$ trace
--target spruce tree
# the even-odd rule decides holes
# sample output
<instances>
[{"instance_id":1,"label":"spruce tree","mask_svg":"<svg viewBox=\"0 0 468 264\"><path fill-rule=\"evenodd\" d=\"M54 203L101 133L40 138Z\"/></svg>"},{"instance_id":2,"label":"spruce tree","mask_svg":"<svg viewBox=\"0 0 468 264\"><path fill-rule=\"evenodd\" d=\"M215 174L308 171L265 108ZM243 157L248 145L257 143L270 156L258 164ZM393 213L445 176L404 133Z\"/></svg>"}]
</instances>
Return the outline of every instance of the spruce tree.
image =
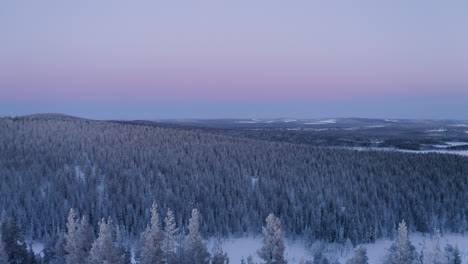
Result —
<instances>
[{"instance_id":1,"label":"spruce tree","mask_svg":"<svg viewBox=\"0 0 468 264\"><path fill-rule=\"evenodd\" d=\"M1 230L3 243L6 252L8 257L9 264L31 264L30 255L26 244L22 236L22 232L14 219L10 218L3 222Z\"/></svg>"},{"instance_id":2,"label":"spruce tree","mask_svg":"<svg viewBox=\"0 0 468 264\"><path fill-rule=\"evenodd\" d=\"M2 236L2 233L0 229L0 264L8 264L8 255L6 251Z\"/></svg>"},{"instance_id":3,"label":"spruce tree","mask_svg":"<svg viewBox=\"0 0 468 264\"><path fill-rule=\"evenodd\" d=\"M214 251L213 256L212 254L211 264L229 264L229 259L227 255L228 254L224 252L221 247L218 246Z\"/></svg>"},{"instance_id":4,"label":"spruce tree","mask_svg":"<svg viewBox=\"0 0 468 264\"><path fill-rule=\"evenodd\" d=\"M462 262L460 252L458 248L459 247L455 247L449 244L445 247L444 251L445 259L445 263L450 264L461 264Z\"/></svg>"},{"instance_id":5,"label":"spruce tree","mask_svg":"<svg viewBox=\"0 0 468 264\"><path fill-rule=\"evenodd\" d=\"M176 227L175 221L173 213L171 209L168 209L167 214L164 220L165 225L164 228L164 240L163 245L164 263L166 264L170 264L175 263L176 255L176 245L177 235L178 230Z\"/></svg>"},{"instance_id":6,"label":"spruce tree","mask_svg":"<svg viewBox=\"0 0 468 264\"><path fill-rule=\"evenodd\" d=\"M257 253L264 262L262 263L269 264L283 264L287 263L284 257L285 246L283 240L283 234L280 220L271 213L266 219L266 226L263 227L263 246L259 249Z\"/></svg>"},{"instance_id":7,"label":"spruce tree","mask_svg":"<svg viewBox=\"0 0 468 264\"><path fill-rule=\"evenodd\" d=\"M67 225L67 232L65 236L65 240L66 262L67 264L82 263L87 263L89 256L89 252L91 248L92 242L92 234L90 230L89 224L86 217L84 217L80 220L76 211L72 208L69 213Z\"/></svg>"},{"instance_id":8,"label":"spruce tree","mask_svg":"<svg viewBox=\"0 0 468 264\"><path fill-rule=\"evenodd\" d=\"M151 223L143 234L141 244L141 264L163 264L163 258L164 260L163 251L163 245L164 235L162 231L161 231L159 215L157 211L157 206L154 202L151 209Z\"/></svg>"},{"instance_id":9,"label":"spruce tree","mask_svg":"<svg viewBox=\"0 0 468 264\"><path fill-rule=\"evenodd\" d=\"M362 246L357 246L354 251L354 255L345 263L347 264L368 264L367 250L366 248Z\"/></svg>"},{"instance_id":10,"label":"spruce tree","mask_svg":"<svg viewBox=\"0 0 468 264\"><path fill-rule=\"evenodd\" d=\"M184 250L186 255L185 258L185 262L193 264L205 264L209 263L210 255L204 242L200 232L200 215L198 209L193 209L189 223L188 230L189 228L189 233L184 244L185 249Z\"/></svg>"},{"instance_id":11,"label":"spruce tree","mask_svg":"<svg viewBox=\"0 0 468 264\"><path fill-rule=\"evenodd\" d=\"M409 240L407 227L404 219L399 225L397 238L390 248L388 253L384 260L384 264L416 264L418 261L418 255L415 248Z\"/></svg>"},{"instance_id":12,"label":"spruce tree","mask_svg":"<svg viewBox=\"0 0 468 264\"><path fill-rule=\"evenodd\" d=\"M99 233L98 237L94 242L91 249L90 256L90 264L120 264L120 260L118 256L117 257L117 252L114 245L115 241L113 231L113 227L112 222L109 218L108 222L104 219L102 219L99 224Z\"/></svg>"},{"instance_id":13,"label":"spruce tree","mask_svg":"<svg viewBox=\"0 0 468 264\"><path fill-rule=\"evenodd\" d=\"M130 264L131 262L131 252L126 248L124 244L123 233L120 228L121 227L117 226L116 231L116 237L115 241L116 253L118 260L120 264Z\"/></svg>"}]
</instances>

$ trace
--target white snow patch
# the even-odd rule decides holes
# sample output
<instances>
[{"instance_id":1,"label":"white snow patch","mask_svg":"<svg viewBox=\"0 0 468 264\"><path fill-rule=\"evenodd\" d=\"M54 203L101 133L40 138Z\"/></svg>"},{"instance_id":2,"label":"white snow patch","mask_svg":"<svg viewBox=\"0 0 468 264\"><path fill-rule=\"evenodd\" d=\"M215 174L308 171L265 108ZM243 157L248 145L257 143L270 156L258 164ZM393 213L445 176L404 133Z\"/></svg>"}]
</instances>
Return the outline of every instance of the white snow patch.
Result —
<instances>
[{"instance_id":1,"label":"white snow patch","mask_svg":"<svg viewBox=\"0 0 468 264\"><path fill-rule=\"evenodd\" d=\"M325 120L320 120L315 122L311 122L303 123L306 125L319 125L328 124L332 124L336 123L336 119L327 119Z\"/></svg>"},{"instance_id":2,"label":"white snow patch","mask_svg":"<svg viewBox=\"0 0 468 264\"><path fill-rule=\"evenodd\" d=\"M368 147L339 147L345 149L349 149L361 151L390 151L403 152L410 153L425 154L430 153L447 154L451 154L463 156L468 156L468 150L447 150L441 149L437 150L411 150L392 148L369 147Z\"/></svg>"},{"instance_id":3,"label":"white snow patch","mask_svg":"<svg viewBox=\"0 0 468 264\"><path fill-rule=\"evenodd\" d=\"M434 147L441 148L445 148L459 146L463 146L468 145L468 142L445 142L445 145L433 145Z\"/></svg>"},{"instance_id":4,"label":"white snow patch","mask_svg":"<svg viewBox=\"0 0 468 264\"><path fill-rule=\"evenodd\" d=\"M468 127L468 124L456 124L454 125L451 126L458 127Z\"/></svg>"},{"instance_id":5,"label":"white snow patch","mask_svg":"<svg viewBox=\"0 0 468 264\"><path fill-rule=\"evenodd\" d=\"M399 120L393 119L384 119L384 121L389 122L395 122L393 123L399 122Z\"/></svg>"},{"instance_id":6,"label":"white snow patch","mask_svg":"<svg viewBox=\"0 0 468 264\"><path fill-rule=\"evenodd\" d=\"M258 123L257 121L239 121L235 123L245 123L249 124Z\"/></svg>"},{"instance_id":7,"label":"white snow patch","mask_svg":"<svg viewBox=\"0 0 468 264\"><path fill-rule=\"evenodd\" d=\"M29 247L30 245L33 251L36 255L40 255L41 257L45 256L43 255L43 251L45 248L45 244L41 242L37 241L27 240L26 243L29 250Z\"/></svg>"},{"instance_id":8,"label":"white snow patch","mask_svg":"<svg viewBox=\"0 0 468 264\"><path fill-rule=\"evenodd\" d=\"M85 173L82 171L81 166L77 165L75 167L75 174L79 180L85 180Z\"/></svg>"},{"instance_id":9,"label":"white snow patch","mask_svg":"<svg viewBox=\"0 0 468 264\"><path fill-rule=\"evenodd\" d=\"M338 259L341 263L345 263L353 254L353 250L350 246L334 244L326 244L318 242L308 248L303 240L293 240L285 239L285 256L289 264L297 264L302 257L313 260L313 248L320 247L325 245L324 253L330 261ZM262 236L256 237L231 238L222 240L212 239L208 240L207 247L211 250L218 242L221 247L228 255L230 259L230 263L236 264L240 263L242 258L246 259L248 256L252 256L254 261L259 262L260 260L255 252L262 246ZM380 264L387 253L387 251L393 242L391 239L378 239L375 243L363 244L367 249L367 253L369 258L369 264ZM468 238L467 234L445 234L440 240L439 244L442 251L447 244L458 246L463 261L468 258ZM428 234L414 233L410 233L410 239L419 254L422 250L425 255L432 253L436 244L436 237Z\"/></svg>"},{"instance_id":10,"label":"white snow patch","mask_svg":"<svg viewBox=\"0 0 468 264\"><path fill-rule=\"evenodd\" d=\"M440 128L438 129L426 130L427 133L432 133L436 132L434 133L441 132L445 132L448 130L444 128Z\"/></svg>"},{"instance_id":11,"label":"white snow patch","mask_svg":"<svg viewBox=\"0 0 468 264\"><path fill-rule=\"evenodd\" d=\"M258 181L259 178L257 177L251 177L251 183L252 187L254 187Z\"/></svg>"},{"instance_id":12,"label":"white snow patch","mask_svg":"<svg viewBox=\"0 0 468 264\"><path fill-rule=\"evenodd\" d=\"M256 252L262 245L262 236L252 237L234 238L224 239L220 241L216 239L209 239L207 245L210 250L215 247L216 244L219 243L222 249L227 253L231 263L236 264L241 263L242 259L246 260L248 256L252 256L255 262L260 262ZM298 263L302 256L307 257L309 256L309 251L305 248L305 243L301 241L297 241L285 240L286 249L285 254L288 263Z\"/></svg>"},{"instance_id":13,"label":"white snow patch","mask_svg":"<svg viewBox=\"0 0 468 264\"><path fill-rule=\"evenodd\" d=\"M304 128L304 130L317 131L326 131L330 129L328 128L319 128L321 129L317 128Z\"/></svg>"}]
</instances>

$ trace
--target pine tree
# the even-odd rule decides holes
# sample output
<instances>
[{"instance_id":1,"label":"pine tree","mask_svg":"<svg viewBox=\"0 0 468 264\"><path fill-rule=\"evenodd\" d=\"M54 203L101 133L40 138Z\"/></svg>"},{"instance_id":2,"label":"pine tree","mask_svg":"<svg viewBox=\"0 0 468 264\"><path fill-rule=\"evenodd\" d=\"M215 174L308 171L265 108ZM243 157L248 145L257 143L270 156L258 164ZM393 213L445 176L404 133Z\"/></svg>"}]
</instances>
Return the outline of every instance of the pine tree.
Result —
<instances>
[{"instance_id":1,"label":"pine tree","mask_svg":"<svg viewBox=\"0 0 468 264\"><path fill-rule=\"evenodd\" d=\"M359 246L355 248L354 255L345 263L350 264L368 264L367 248L366 250L366 248L362 246Z\"/></svg>"},{"instance_id":2,"label":"pine tree","mask_svg":"<svg viewBox=\"0 0 468 264\"><path fill-rule=\"evenodd\" d=\"M31 264L30 256L28 250L27 246L22 236L22 232L14 219L8 219L2 223L1 232L5 250L8 256L9 264Z\"/></svg>"},{"instance_id":3,"label":"pine tree","mask_svg":"<svg viewBox=\"0 0 468 264\"><path fill-rule=\"evenodd\" d=\"M283 264L287 263L284 257L285 248L282 236L283 236L280 220L271 213L266 219L266 226L262 228L264 237L263 240L263 245L261 249L259 249L257 253L262 260L263 260L265 264Z\"/></svg>"},{"instance_id":4,"label":"pine tree","mask_svg":"<svg viewBox=\"0 0 468 264\"><path fill-rule=\"evenodd\" d=\"M0 264L8 264L8 255L6 251L2 236L2 233L0 229Z\"/></svg>"},{"instance_id":5,"label":"pine tree","mask_svg":"<svg viewBox=\"0 0 468 264\"><path fill-rule=\"evenodd\" d=\"M65 245L66 241L64 236L63 235L59 235L50 241L44 250L44 254L43 261L44 263L53 264L61 264L66 263L66 256Z\"/></svg>"},{"instance_id":6,"label":"pine tree","mask_svg":"<svg viewBox=\"0 0 468 264\"><path fill-rule=\"evenodd\" d=\"M69 213L67 225L67 232L65 236L65 251L67 252L66 259L66 264L83 263L87 263L92 243L92 235L87 218L83 217L81 221L74 209L72 208Z\"/></svg>"},{"instance_id":7,"label":"pine tree","mask_svg":"<svg viewBox=\"0 0 468 264\"><path fill-rule=\"evenodd\" d=\"M109 218L107 222L103 218L99 224L99 233L98 237L94 242L91 249L90 256L90 264L120 264L119 258L117 254L116 250L114 246L114 239L112 222Z\"/></svg>"},{"instance_id":8,"label":"pine tree","mask_svg":"<svg viewBox=\"0 0 468 264\"><path fill-rule=\"evenodd\" d=\"M164 220L165 225L164 230L164 241L163 245L164 263L166 264L170 264L175 263L176 255L176 232L177 234L178 230L176 227L175 221L173 213L171 209L168 209L167 214Z\"/></svg>"},{"instance_id":9,"label":"pine tree","mask_svg":"<svg viewBox=\"0 0 468 264\"><path fill-rule=\"evenodd\" d=\"M253 258L250 254L247 258L247 264L256 264L253 259Z\"/></svg>"},{"instance_id":10,"label":"pine tree","mask_svg":"<svg viewBox=\"0 0 468 264\"><path fill-rule=\"evenodd\" d=\"M418 262L418 255L415 248L409 240L407 227L404 220L399 224L397 240L393 243L389 250L388 254L384 260L384 264L414 264Z\"/></svg>"},{"instance_id":11,"label":"pine tree","mask_svg":"<svg viewBox=\"0 0 468 264\"><path fill-rule=\"evenodd\" d=\"M160 227L160 220L159 215L157 211L157 206L154 202L151 209L151 224L147 228L142 237L141 246L141 264L163 264L163 251L162 247L163 245L164 235Z\"/></svg>"},{"instance_id":12,"label":"pine tree","mask_svg":"<svg viewBox=\"0 0 468 264\"><path fill-rule=\"evenodd\" d=\"M203 239L200 233L200 215L198 209L193 209L189 223L188 230L189 228L189 233L186 239L184 247L185 247L185 262L195 264L205 264L209 263L210 255L205 244L204 245Z\"/></svg>"},{"instance_id":13,"label":"pine tree","mask_svg":"<svg viewBox=\"0 0 468 264\"><path fill-rule=\"evenodd\" d=\"M324 255L322 250L318 250L314 255L313 264L329 264L329 262L325 255Z\"/></svg>"},{"instance_id":14,"label":"pine tree","mask_svg":"<svg viewBox=\"0 0 468 264\"><path fill-rule=\"evenodd\" d=\"M450 264L461 264L462 262L460 253L458 247L453 247L452 245L448 244L445 248L445 263Z\"/></svg>"},{"instance_id":15,"label":"pine tree","mask_svg":"<svg viewBox=\"0 0 468 264\"><path fill-rule=\"evenodd\" d=\"M229 259L227 255L228 254L224 252L221 247L217 247L214 252L211 260L211 264L229 264Z\"/></svg>"},{"instance_id":16,"label":"pine tree","mask_svg":"<svg viewBox=\"0 0 468 264\"><path fill-rule=\"evenodd\" d=\"M116 255L118 256L118 260L120 264L130 264L131 262L131 252L125 247L124 242L123 235L121 230L119 226L117 226L116 235L116 244L115 242L116 250Z\"/></svg>"}]
</instances>

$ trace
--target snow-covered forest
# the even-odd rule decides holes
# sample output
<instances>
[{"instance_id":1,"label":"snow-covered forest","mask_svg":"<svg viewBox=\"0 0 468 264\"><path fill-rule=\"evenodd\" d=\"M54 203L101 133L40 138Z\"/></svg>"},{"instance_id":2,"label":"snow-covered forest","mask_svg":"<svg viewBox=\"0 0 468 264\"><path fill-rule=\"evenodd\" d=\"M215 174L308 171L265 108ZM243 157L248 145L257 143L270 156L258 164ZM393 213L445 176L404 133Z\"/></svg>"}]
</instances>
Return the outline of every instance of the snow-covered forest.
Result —
<instances>
[{"instance_id":1,"label":"snow-covered forest","mask_svg":"<svg viewBox=\"0 0 468 264\"><path fill-rule=\"evenodd\" d=\"M76 247L85 252L86 257L77 256L95 263L125 263L129 261L128 250L122 241L130 239L158 241L163 252L178 244L177 254L191 258L185 243L189 239L201 241L201 237L223 237L259 233L271 213L281 220L281 236L302 238L311 243L318 240L327 242L359 244L371 242L383 237L397 238L394 250L408 249L412 258L416 256L410 246L401 241L402 225L399 234L394 234L403 218L411 231L426 232L468 232L468 158L454 155L381 152L367 152L217 135L173 127L90 120L61 116L31 116L0 119L0 209L2 213L2 245L8 252L9 242L19 237L54 242L54 251L64 250L63 256L71 258L71 247ZM183 234L184 242L166 243L165 229L150 229L156 226L164 228L173 224L175 234ZM85 246L68 246L66 241L72 230L87 230L79 236ZM170 224L154 219L153 201L158 204L157 214L174 217ZM203 261L174 263L223 263L214 260L216 255L199 256ZM120 260L93 260L93 256L107 252ZM358 248L352 263L362 263L363 250ZM22 251L26 258L34 259L24 244ZM203 242L192 242L194 247L205 247ZM414 263L397 261L389 257L388 263ZM321 257L313 257L314 263L327 263L319 261ZM150 249L140 246L140 254ZM448 249L441 248L441 254L445 256ZM72 208L77 216L69 216ZM271 225L280 225L270 218ZM264 263L284 263L279 260Z\"/></svg>"},{"instance_id":2,"label":"snow-covered forest","mask_svg":"<svg viewBox=\"0 0 468 264\"><path fill-rule=\"evenodd\" d=\"M133 250L128 245L119 224L113 222L111 218L103 218L99 223L99 229L96 239L86 216L80 217L75 210L71 209L67 219L66 230L62 233L49 238L45 247L39 254L34 251L30 244L29 250L17 224L13 218L2 218L0 222L0 264L16 263L20 264L111 264L128 264L132 263L147 264L227 264L231 263L228 255L218 243L210 253L200 231L200 212L196 209L192 210L186 233L180 230L176 225L173 212L169 208L162 224L159 214L157 204L153 203L151 210L151 217L150 221ZM419 252L409 239L408 229L404 220L398 226L395 240L380 259L379 263L388 264L420 264L424 263L437 264L462 264L462 254L457 246L447 243L442 250L440 239L440 231L436 230L436 245L431 249L423 249ZM273 214L269 214L262 229L263 236L261 245L255 253L260 262L254 261L253 255L240 259L240 264L287 264L281 220ZM325 253L326 247L314 248L312 258L301 256L298 261L292 263L307 264L341 264L336 256L330 261ZM344 262L348 264L369 264L369 259L366 247L362 245L357 245L351 257Z\"/></svg>"}]
</instances>

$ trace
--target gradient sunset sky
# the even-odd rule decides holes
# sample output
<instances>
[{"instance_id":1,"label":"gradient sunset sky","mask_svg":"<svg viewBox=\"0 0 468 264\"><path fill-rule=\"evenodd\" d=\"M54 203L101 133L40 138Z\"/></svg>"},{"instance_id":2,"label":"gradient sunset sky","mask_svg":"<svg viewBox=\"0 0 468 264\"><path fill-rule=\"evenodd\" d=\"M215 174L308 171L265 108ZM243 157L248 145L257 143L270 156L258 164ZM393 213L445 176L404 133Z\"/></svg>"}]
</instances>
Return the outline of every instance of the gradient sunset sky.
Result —
<instances>
[{"instance_id":1,"label":"gradient sunset sky","mask_svg":"<svg viewBox=\"0 0 468 264\"><path fill-rule=\"evenodd\" d=\"M366 0L358 1L234 0L149 1L95 0L66 1L60 0L6 0L0 2L0 115L19 115L42 112L58 112L98 119L207 118L237 117L242 118L277 117L312 118L327 117L437 118L468 119L468 1L402 0L384 1Z\"/></svg>"}]
</instances>

